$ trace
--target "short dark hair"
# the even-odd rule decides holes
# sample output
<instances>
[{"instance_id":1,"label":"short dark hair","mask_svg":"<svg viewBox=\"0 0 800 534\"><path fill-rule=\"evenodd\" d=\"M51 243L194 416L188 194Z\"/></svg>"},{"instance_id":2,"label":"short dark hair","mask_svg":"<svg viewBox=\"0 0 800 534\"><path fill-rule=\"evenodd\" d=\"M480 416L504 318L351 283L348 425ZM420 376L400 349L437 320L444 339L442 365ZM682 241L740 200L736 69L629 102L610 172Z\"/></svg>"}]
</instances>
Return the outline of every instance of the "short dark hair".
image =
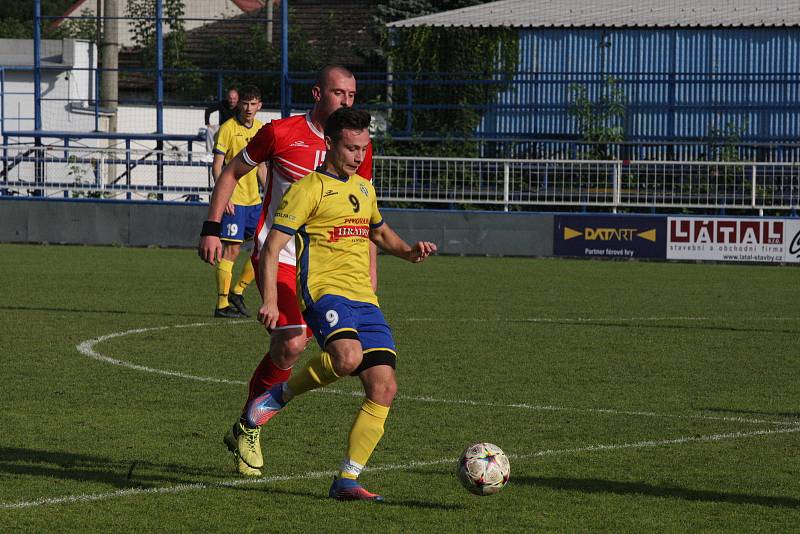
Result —
<instances>
[{"instance_id":1,"label":"short dark hair","mask_svg":"<svg viewBox=\"0 0 800 534\"><path fill-rule=\"evenodd\" d=\"M315 85L321 88L325 86L329 73L335 70L341 71L349 78L354 78L352 71L345 67L341 65L335 64L328 64L323 67L318 71L316 76Z\"/></svg>"},{"instance_id":2,"label":"short dark hair","mask_svg":"<svg viewBox=\"0 0 800 534\"><path fill-rule=\"evenodd\" d=\"M254 85L244 85L239 92L239 97L241 101L246 101L255 99L257 100L261 100L262 96L259 88Z\"/></svg>"},{"instance_id":3,"label":"short dark hair","mask_svg":"<svg viewBox=\"0 0 800 534\"><path fill-rule=\"evenodd\" d=\"M325 136L330 138L334 144L341 139L341 134L343 129L358 130L363 130L368 129L371 121L371 115L367 112L363 110L346 107L342 107L333 112L328 118L324 130Z\"/></svg>"}]
</instances>

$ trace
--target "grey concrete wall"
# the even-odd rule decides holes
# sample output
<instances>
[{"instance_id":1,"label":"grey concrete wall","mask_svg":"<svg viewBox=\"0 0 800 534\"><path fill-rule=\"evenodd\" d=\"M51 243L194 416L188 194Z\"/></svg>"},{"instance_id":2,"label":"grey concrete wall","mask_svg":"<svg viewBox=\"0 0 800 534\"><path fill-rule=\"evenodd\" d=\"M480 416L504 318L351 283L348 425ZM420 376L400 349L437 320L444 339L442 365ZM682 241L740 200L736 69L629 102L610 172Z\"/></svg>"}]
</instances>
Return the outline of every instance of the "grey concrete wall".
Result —
<instances>
[{"instance_id":1,"label":"grey concrete wall","mask_svg":"<svg viewBox=\"0 0 800 534\"><path fill-rule=\"evenodd\" d=\"M437 243L440 253L456 255L544 256L553 256L553 216L547 214L457 211L399 210L381 210L386 220L398 234L407 241L428 240Z\"/></svg>"},{"instance_id":2,"label":"grey concrete wall","mask_svg":"<svg viewBox=\"0 0 800 534\"><path fill-rule=\"evenodd\" d=\"M148 246L189 247L196 245L201 225L207 210L207 205L185 204L76 200L30 200L0 199L0 242L37 243L41 242L71 244Z\"/></svg>"},{"instance_id":3,"label":"grey concrete wall","mask_svg":"<svg viewBox=\"0 0 800 534\"><path fill-rule=\"evenodd\" d=\"M95 200L44 199L40 200L0 198L0 242L29 243L57 243L70 244L187 247L196 247L201 226L207 211L207 205L191 204ZM553 249L553 215L523 213L399 210L386 209L382 211L388 223L407 241L430 240L438 244L440 253L458 255L551 256Z\"/></svg>"}]
</instances>

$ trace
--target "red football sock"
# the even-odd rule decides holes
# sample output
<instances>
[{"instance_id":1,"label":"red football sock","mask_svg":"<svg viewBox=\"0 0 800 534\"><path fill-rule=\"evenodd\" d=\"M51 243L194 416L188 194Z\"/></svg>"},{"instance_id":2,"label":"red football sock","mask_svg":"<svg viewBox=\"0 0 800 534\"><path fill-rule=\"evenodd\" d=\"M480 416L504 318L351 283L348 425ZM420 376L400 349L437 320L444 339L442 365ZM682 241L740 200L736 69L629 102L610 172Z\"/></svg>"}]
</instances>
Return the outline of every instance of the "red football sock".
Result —
<instances>
[{"instance_id":1,"label":"red football sock","mask_svg":"<svg viewBox=\"0 0 800 534\"><path fill-rule=\"evenodd\" d=\"M261 394L275 384L287 381L291 374L291 368L287 369L282 369L275 364L268 351L254 372L249 383L249 391L248 402Z\"/></svg>"}]
</instances>

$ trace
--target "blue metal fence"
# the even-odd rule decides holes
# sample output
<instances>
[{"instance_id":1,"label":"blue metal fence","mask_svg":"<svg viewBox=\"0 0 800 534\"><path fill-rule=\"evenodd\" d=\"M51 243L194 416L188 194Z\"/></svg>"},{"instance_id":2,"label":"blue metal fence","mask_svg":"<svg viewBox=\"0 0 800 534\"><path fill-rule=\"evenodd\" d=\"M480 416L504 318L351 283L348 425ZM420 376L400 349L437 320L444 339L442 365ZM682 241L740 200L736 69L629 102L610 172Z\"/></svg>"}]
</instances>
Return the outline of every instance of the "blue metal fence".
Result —
<instances>
[{"instance_id":1,"label":"blue metal fence","mask_svg":"<svg viewBox=\"0 0 800 534\"><path fill-rule=\"evenodd\" d=\"M607 76L615 77L628 99L623 123L626 141L611 147L608 155L622 159L710 159L721 143L732 145L743 159L784 161L798 159L800 132L800 33L796 28L696 29L522 29L519 42L519 67L510 84L499 72L495 79L476 79L467 73L357 72L360 87L372 88L383 96L365 105L380 112L404 114L401 129L389 132L396 139L418 140L430 132L420 132L415 128L413 111L431 112L464 108L465 104L420 104L426 92L448 85L454 91L479 84L504 89L497 98L469 105L484 116L472 139L515 147L523 156L577 158L585 146L568 111L570 84L584 85L590 98L597 99L604 90ZM40 142L43 137L73 139L82 132L42 131L42 103L59 101L42 94L42 73L48 72L41 62L41 22L55 17L41 17L40 0L33 1L35 17L34 67L16 67L33 71L34 127L10 129L3 88L0 100L0 130L7 146L9 136L28 137ZM281 72L247 72L253 76L274 76L281 86L279 106L283 115L311 107L308 92L314 74L305 72L290 73L287 52L287 1L283 0ZM156 67L152 70L155 89L152 102L157 124L149 138L160 143L165 140L163 110L169 96L164 94L164 77L181 73L180 69L163 68L162 0L156 0ZM96 94L85 103L94 114L94 131L99 134L101 109L98 89L101 70L91 68ZM241 71L216 69L202 72L216 77L216 89L221 97L226 81ZM186 137L196 136L195 132L181 132ZM0 88L5 74L0 68ZM143 70L119 68L120 72ZM159 155L164 145L156 146Z\"/></svg>"},{"instance_id":2,"label":"blue metal fence","mask_svg":"<svg viewBox=\"0 0 800 534\"><path fill-rule=\"evenodd\" d=\"M487 110L478 131L483 134L525 135L531 138L579 134L568 114L570 84L584 84L590 98L596 100L606 88L606 78L612 75L628 98L624 126L626 139L639 141L700 140L727 129L746 142L789 142L800 138L800 33L796 28L696 29L655 29L533 29L520 32L519 69L509 89L500 95L496 107Z\"/></svg>"}]
</instances>

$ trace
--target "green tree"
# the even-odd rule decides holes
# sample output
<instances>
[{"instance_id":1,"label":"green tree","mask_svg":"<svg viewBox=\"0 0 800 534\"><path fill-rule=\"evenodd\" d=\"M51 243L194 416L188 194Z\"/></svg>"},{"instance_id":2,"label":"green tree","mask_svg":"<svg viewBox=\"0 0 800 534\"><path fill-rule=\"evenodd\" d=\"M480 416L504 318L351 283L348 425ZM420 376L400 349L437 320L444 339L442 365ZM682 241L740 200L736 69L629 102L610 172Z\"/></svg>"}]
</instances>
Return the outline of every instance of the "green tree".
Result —
<instances>
[{"instance_id":1,"label":"green tree","mask_svg":"<svg viewBox=\"0 0 800 534\"><path fill-rule=\"evenodd\" d=\"M215 37L214 44L216 62L207 67L248 72L226 75L226 85L237 85L252 82L261 88L265 102L279 102L281 58L281 45L277 37L279 22L276 27L273 43L269 42L263 20L266 15L263 9L258 12L226 21L219 21L214 24L230 24L242 29L235 33L226 32L224 37ZM363 55L363 51L358 49L352 39L353 34L347 16L334 9L318 15L320 25L327 28L324 36L310 35L302 28L300 13L291 7L290 1L288 43L290 69L292 73L312 73L328 63L342 63L342 55ZM295 85L292 94L292 104L311 104L310 91ZM365 103L380 91L377 85L359 84L359 102ZM260 21L248 21L248 17L260 19ZM247 50L252 53L243 54L241 50ZM211 92L215 94L217 88L213 87ZM308 86L312 83L309 76Z\"/></svg>"},{"instance_id":2,"label":"green tree","mask_svg":"<svg viewBox=\"0 0 800 534\"><path fill-rule=\"evenodd\" d=\"M574 83L569 86L569 105L568 112L575 120L578 131L585 141L591 143L588 154L588 159L611 159L608 144L624 141L624 122L626 111L627 97L615 78L608 76L599 90L599 94L596 99L592 99L589 94L589 90L586 85Z\"/></svg>"},{"instance_id":3,"label":"green tree","mask_svg":"<svg viewBox=\"0 0 800 534\"><path fill-rule=\"evenodd\" d=\"M174 92L184 98L198 98L203 92L203 85L199 70L185 55L186 43L186 32L183 20L185 13L185 4L183 0L163 0L163 20L162 24L163 46L163 64L165 69L176 69L176 73L165 76L165 85ZM127 0L126 16L137 19L133 26L133 39L140 51L142 63L145 67L156 67L156 22L154 18L156 14L156 0Z\"/></svg>"},{"instance_id":4,"label":"green tree","mask_svg":"<svg viewBox=\"0 0 800 534\"><path fill-rule=\"evenodd\" d=\"M27 21L17 18L10 17L0 19L0 38L19 39L28 39L33 38L32 21Z\"/></svg>"},{"instance_id":5,"label":"green tree","mask_svg":"<svg viewBox=\"0 0 800 534\"><path fill-rule=\"evenodd\" d=\"M508 88L518 64L518 36L515 30L507 28L450 28L428 27L400 28L388 32L384 30L386 22L485 3L479 0L444 0L435 2L426 0L398 0L390 2L382 2L377 6L379 31L378 40L382 43L383 59L390 61L395 77L393 100L394 105L407 105L409 109L391 114L390 128L395 131L403 131L410 120L413 134L460 138L472 136L486 110L496 103L499 94ZM451 155L477 156L477 143L443 143L437 146ZM427 146L428 154L433 147ZM412 151L418 147L408 146Z\"/></svg>"},{"instance_id":6,"label":"green tree","mask_svg":"<svg viewBox=\"0 0 800 534\"><path fill-rule=\"evenodd\" d=\"M33 38L34 30L33 22L34 8L34 0L23 0L19 1L8 1L0 3L0 38L27 39ZM41 25L43 38L59 39L64 37L85 38L92 39L94 35L94 21L87 21L72 19L65 21L57 28L52 27L54 19L43 19ZM41 0L41 16L53 17L63 15L75 0ZM90 34L83 30L90 25L92 29Z\"/></svg>"},{"instance_id":7,"label":"green tree","mask_svg":"<svg viewBox=\"0 0 800 534\"><path fill-rule=\"evenodd\" d=\"M278 103L280 99L280 84L281 54L280 41L276 39L270 44L264 22L248 22L247 16L229 21L220 21L215 24L235 24L242 29L236 33L214 38L214 47L217 63L207 65L208 67L245 72L226 75L225 85L254 84L260 88L264 102ZM289 13L289 62L292 72L315 71L327 63L335 60L334 54L338 47L329 47L320 50L312 47L297 21L297 12L290 8ZM309 103L308 91L295 91L292 96L293 102ZM331 12L328 27L335 28L340 27L340 17ZM266 15L263 10L249 15L254 18L263 20ZM216 86L209 87L209 93L216 95ZM251 53L241 53L244 49Z\"/></svg>"},{"instance_id":8,"label":"green tree","mask_svg":"<svg viewBox=\"0 0 800 534\"><path fill-rule=\"evenodd\" d=\"M709 161L730 162L739 162L743 160L740 150L742 138L749 128L749 123L746 118L739 124L734 120L729 120L723 126L721 117L717 117L716 121L709 125L709 151L707 157ZM752 191L752 184L746 173L745 165L723 165L717 166L702 167L707 173L707 189L722 197L723 202L732 204L741 203L739 196L744 195L749 198ZM765 192L763 187L759 187L756 192L760 197Z\"/></svg>"},{"instance_id":9,"label":"green tree","mask_svg":"<svg viewBox=\"0 0 800 534\"><path fill-rule=\"evenodd\" d=\"M61 23L58 27L51 30L47 33L47 38L72 38L89 40L94 41L96 38L96 32L97 24L95 19L85 18L70 18ZM80 17L88 17L92 15L91 11L85 9L80 12Z\"/></svg>"},{"instance_id":10,"label":"green tree","mask_svg":"<svg viewBox=\"0 0 800 534\"><path fill-rule=\"evenodd\" d=\"M740 126L735 121L731 120L722 125L719 121L712 123L709 127L709 132L708 139L710 143L708 159L713 161L736 162L742 160L739 147L742 142L742 138L749 128L749 121L745 118Z\"/></svg>"}]
</instances>

